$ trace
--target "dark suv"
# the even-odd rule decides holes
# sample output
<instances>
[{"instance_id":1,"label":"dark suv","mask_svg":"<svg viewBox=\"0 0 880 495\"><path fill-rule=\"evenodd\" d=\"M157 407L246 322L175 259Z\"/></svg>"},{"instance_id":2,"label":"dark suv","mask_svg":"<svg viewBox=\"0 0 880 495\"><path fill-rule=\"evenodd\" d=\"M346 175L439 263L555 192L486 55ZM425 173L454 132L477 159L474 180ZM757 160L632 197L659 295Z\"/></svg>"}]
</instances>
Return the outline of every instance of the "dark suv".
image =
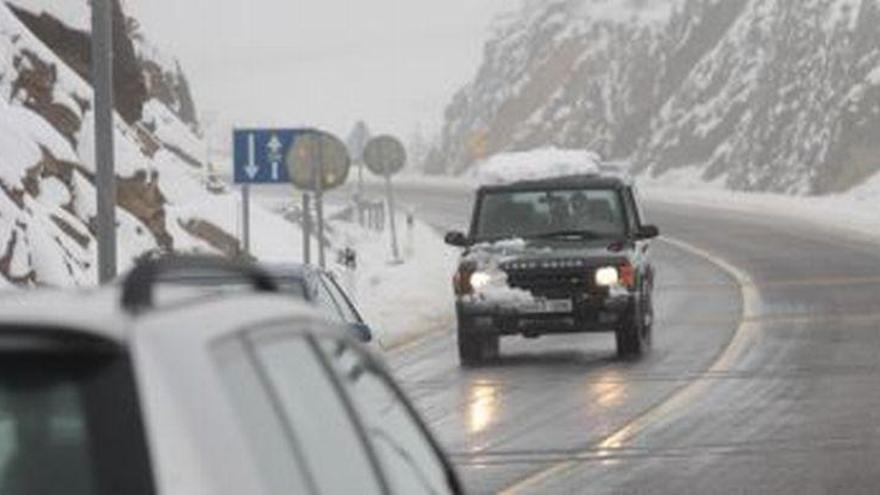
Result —
<instances>
[{"instance_id":1,"label":"dark suv","mask_svg":"<svg viewBox=\"0 0 880 495\"><path fill-rule=\"evenodd\" d=\"M475 364L498 355L500 336L519 335L533 338L548 334L615 331L618 354L623 357L640 356L650 346L653 318L652 296L654 272L649 255L650 240L660 235L657 227L645 224L633 184L624 178L585 175L484 187L478 189L470 233L451 232L445 237L448 244L465 248L454 282L458 323L458 346L462 365Z\"/></svg>"}]
</instances>

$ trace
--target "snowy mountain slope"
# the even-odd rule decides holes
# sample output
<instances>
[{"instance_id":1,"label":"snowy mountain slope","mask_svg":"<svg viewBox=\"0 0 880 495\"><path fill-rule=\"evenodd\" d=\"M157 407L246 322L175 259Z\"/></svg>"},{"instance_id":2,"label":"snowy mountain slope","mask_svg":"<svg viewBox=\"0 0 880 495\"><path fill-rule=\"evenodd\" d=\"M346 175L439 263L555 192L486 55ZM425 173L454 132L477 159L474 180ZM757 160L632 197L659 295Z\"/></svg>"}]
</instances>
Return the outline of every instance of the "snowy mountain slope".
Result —
<instances>
[{"instance_id":1,"label":"snowy mountain slope","mask_svg":"<svg viewBox=\"0 0 880 495\"><path fill-rule=\"evenodd\" d=\"M681 167L696 168L704 181L723 182L730 188L795 193L825 193L849 189L880 170L878 149L880 61L880 9L876 0L679 0L608 2L602 0L527 1L517 15L500 20L485 50L484 61L475 78L457 94L448 107L442 141L427 166L435 172L458 172L492 153L551 145L598 150L608 158L631 158L639 170L657 176Z\"/></svg>"},{"instance_id":2,"label":"snowy mountain slope","mask_svg":"<svg viewBox=\"0 0 880 495\"><path fill-rule=\"evenodd\" d=\"M83 285L95 282L95 203L91 88L75 66L82 62L81 56L66 45L58 47L66 56L59 55L52 45L75 38L77 23L69 17L82 14L73 6L78 0L47 2L40 0L15 0L15 9L0 3L0 279L19 285ZM115 138L119 207L117 211L121 270L146 252L160 250L196 250L235 253L238 247L227 220L221 228L204 219L205 213L188 205L212 199L234 205L234 198L208 195L201 182L204 173L198 159L183 159L180 150L203 148L194 132L195 122L183 123L174 110L148 93L121 100L115 125ZM129 68L116 73L118 87L146 87L137 57L120 64ZM61 30L45 31L45 26L65 27Z\"/></svg>"}]
</instances>

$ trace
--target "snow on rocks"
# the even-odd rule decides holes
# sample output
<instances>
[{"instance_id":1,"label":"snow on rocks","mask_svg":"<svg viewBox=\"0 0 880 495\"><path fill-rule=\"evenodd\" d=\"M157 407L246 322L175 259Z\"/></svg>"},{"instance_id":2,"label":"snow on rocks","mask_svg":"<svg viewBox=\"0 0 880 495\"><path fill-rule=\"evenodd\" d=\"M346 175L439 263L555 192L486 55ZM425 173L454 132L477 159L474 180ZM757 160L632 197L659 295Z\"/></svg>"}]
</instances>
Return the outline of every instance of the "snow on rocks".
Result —
<instances>
[{"instance_id":1,"label":"snow on rocks","mask_svg":"<svg viewBox=\"0 0 880 495\"><path fill-rule=\"evenodd\" d=\"M73 29L85 32L91 31L91 10L88 0L6 0L6 3L36 15L46 14L51 16Z\"/></svg>"},{"instance_id":2,"label":"snow on rocks","mask_svg":"<svg viewBox=\"0 0 880 495\"><path fill-rule=\"evenodd\" d=\"M96 251L93 227L95 212L94 164L91 87L69 66L26 27L6 4L0 4L0 133L0 258L7 260L0 275L4 285L32 286L37 285L71 286L90 285L96 282ZM116 164L121 206L117 209L120 271L126 270L136 258L148 251L164 249L219 251L218 246L198 236L201 231L192 232L181 226L181 218L164 210L169 202L178 207L190 202L199 203L209 195L200 180L201 165L163 148L161 140L139 124L130 125L117 115L114 123ZM76 29L83 12L88 20L88 1L80 0L53 1L15 0L13 6L33 13L49 15ZM161 103L151 101L148 114L161 121L157 129L168 136L187 126L176 122L174 113L162 111ZM179 136L187 150L203 149L190 129ZM187 220L210 215L204 212L188 214ZM237 243L233 233L224 235Z\"/></svg>"},{"instance_id":3,"label":"snow on rocks","mask_svg":"<svg viewBox=\"0 0 880 495\"><path fill-rule=\"evenodd\" d=\"M142 120L152 131L155 136L166 146L192 158L203 156L205 149L205 145L202 139L194 133L191 127L185 123L163 103L156 99L151 99L144 106Z\"/></svg>"}]
</instances>

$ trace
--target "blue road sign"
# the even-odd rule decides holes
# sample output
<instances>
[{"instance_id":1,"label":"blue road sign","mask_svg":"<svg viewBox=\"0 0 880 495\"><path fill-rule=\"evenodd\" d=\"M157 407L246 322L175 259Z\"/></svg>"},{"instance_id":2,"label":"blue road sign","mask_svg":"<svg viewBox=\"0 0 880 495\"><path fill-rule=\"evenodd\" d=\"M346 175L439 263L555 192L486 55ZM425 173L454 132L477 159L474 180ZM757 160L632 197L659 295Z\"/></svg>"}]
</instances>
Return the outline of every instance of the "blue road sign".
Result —
<instances>
[{"instance_id":1,"label":"blue road sign","mask_svg":"<svg viewBox=\"0 0 880 495\"><path fill-rule=\"evenodd\" d=\"M289 184L291 181L285 161L286 156L298 137L309 131L305 129L243 129L234 131L234 183L239 184Z\"/></svg>"}]
</instances>

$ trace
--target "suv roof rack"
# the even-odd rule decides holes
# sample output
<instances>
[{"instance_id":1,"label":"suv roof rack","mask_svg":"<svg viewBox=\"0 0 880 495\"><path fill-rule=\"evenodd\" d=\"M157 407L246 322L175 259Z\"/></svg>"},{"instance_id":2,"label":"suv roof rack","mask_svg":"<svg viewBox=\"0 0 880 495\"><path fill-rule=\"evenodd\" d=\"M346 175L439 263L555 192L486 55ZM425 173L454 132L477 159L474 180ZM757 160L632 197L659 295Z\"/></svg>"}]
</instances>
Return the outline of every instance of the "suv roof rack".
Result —
<instances>
[{"instance_id":1,"label":"suv roof rack","mask_svg":"<svg viewBox=\"0 0 880 495\"><path fill-rule=\"evenodd\" d=\"M138 314L153 307L153 290L155 285L168 277L178 273L186 274L196 271L239 276L244 280L250 282L255 292L262 292L271 293L278 292L278 287L272 276L254 264L215 256L182 256L176 255L155 259L150 259L142 261L124 278L122 289L122 307L131 314Z\"/></svg>"}]
</instances>

